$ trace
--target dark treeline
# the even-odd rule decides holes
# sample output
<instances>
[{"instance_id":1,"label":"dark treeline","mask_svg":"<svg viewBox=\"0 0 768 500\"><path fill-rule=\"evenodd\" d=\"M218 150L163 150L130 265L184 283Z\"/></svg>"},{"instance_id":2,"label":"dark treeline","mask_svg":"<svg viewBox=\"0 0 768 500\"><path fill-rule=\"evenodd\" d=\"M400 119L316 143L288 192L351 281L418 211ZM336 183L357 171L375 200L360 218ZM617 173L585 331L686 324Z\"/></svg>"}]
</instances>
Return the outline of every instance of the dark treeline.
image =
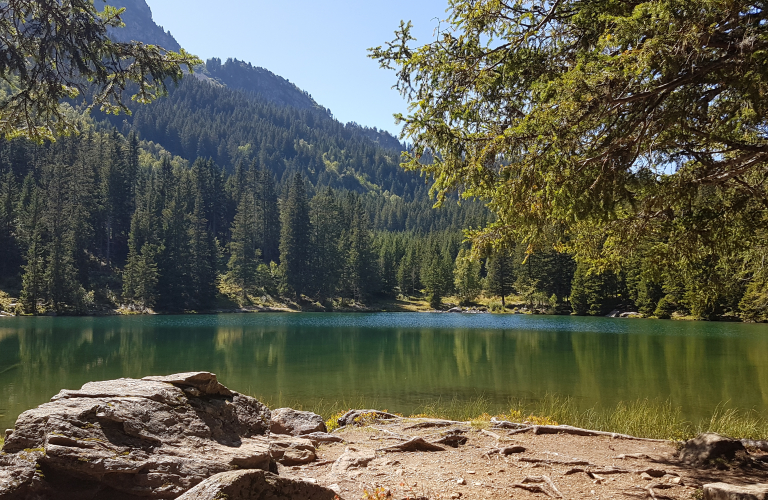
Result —
<instances>
[{"instance_id":1,"label":"dark treeline","mask_svg":"<svg viewBox=\"0 0 768 500\"><path fill-rule=\"evenodd\" d=\"M330 304L339 297L361 301L377 295L396 295L398 280L408 274L400 268L405 254L426 251L425 241L452 240L450 259L455 258L461 238L458 226L483 224L486 212L478 203L433 210L429 200L407 201L395 194L365 193L314 185L297 172L283 182L256 161L238 161L231 174L212 160L200 158L191 163L172 156L154 144L139 141L137 135L93 131L78 137L62 138L54 144L37 145L20 139L0 143L0 280L10 288L19 290L23 312L87 312L96 304L123 305L164 310L196 310L213 308L220 293L244 304L264 295L316 300Z\"/></svg>"},{"instance_id":2,"label":"dark treeline","mask_svg":"<svg viewBox=\"0 0 768 500\"><path fill-rule=\"evenodd\" d=\"M496 310L524 305L530 309L549 312L603 315L617 308L665 318L677 313L712 319L725 316L760 321L767 320L764 279L739 270L743 256L719 256L716 260L667 265L659 256L659 245L643 244L616 269L594 269L577 263L568 255L550 251L526 255L524 247L472 261L461 229L486 225L487 212L479 203L449 204L436 211L427 197L408 200L399 194L374 190L363 192L314 183L299 171L279 178L256 159L238 160L231 170L206 157L190 162L136 136L95 130L77 137L62 138L54 144L39 145L22 140L0 142L0 285L20 295L20 312L86 313L103 306L146 308L168 311L203 310L219 307L222 297L244 305L263 299L313 301L332 308L342 301L367 302L377 297L425 296L437 307L447 296L469 305L482 296L501 299L489 305Z\"/></svg>"}]
</instances>

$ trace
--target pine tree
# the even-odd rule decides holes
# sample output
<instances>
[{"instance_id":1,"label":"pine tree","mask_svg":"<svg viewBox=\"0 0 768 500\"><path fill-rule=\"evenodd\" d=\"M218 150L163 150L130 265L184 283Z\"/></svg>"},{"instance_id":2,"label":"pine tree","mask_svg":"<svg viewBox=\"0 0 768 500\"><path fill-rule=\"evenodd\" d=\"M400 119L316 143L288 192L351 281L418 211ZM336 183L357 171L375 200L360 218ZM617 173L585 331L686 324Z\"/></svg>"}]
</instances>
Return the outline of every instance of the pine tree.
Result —
<instances>
[{"instance_id":1,"label":"pine tree","mask_svg":"<svg viewBox=\"0 0 768 500\"><path fill-rule=\"evenodd\" d=\"M321 194L314 197L311 202L312 240L313 251L311 256L312 268L312 293L316 295L321 303L335 296L340 286L344 265L342 244L342 223L340 206L332 190L329 188Z\"/></svg>"},{"instance_id":2,"label":"pine tree","mask_svg":"<svg viewBox=\"0 0 768 500\"><path fill-rule=\"evenodd\" d=\"M493 254L488 260L487 265L487 275L485 285L485 289L488 294L494 296L501 297L502 307L506 307L505 297L512 293L515 281L514 270L514 258L506 252Z\"/></svg>"},{"instance_id":3,"label":"pine tree","mask_svg":"<svg viewBox=\"0 0 768 500\"><path fill-rule=\"evenodd\" d=\"M482 281L480 274L481 267L480 262L469 258L469 252L462 247L455 261L454 280L455 288L462 305L468 305L477 298L482 291Z\"/></svg>"},{"instance_id":4,"label":"pine tree","mask_svg":"<svg viewBox=\"0 0 768 500\"><path fill-rule=\"evenodd\" d=\"M420 252L415 243L412 240L407 247L403 258L400 262L398 269L398 285L402 293L406 295L414 295L422 286L420 279L421 275L421 262L418 256Z\"/></svg>"},{"instance_id":5,"label":"pine tree","mask_svg":"<svg viewBox=\"0 0 768 500\"><path fill-rule=\"evenodd\" d=\"M378 290L378 277L376 273L376 262L372 246L372 238L368 216L364 211L358 197L353 201L351 227L347 234L346 240L347 254L346 276L348 288L356 300L363 301Z\"/></svg>"},{"instance_id":6,"label":"pine tree","mask_svg":"<svg viewBox=\"0 0 768 500\"><path fill-rule=\"evenodd\" d=\"M38 314L38 302L43 298L44 290L44 274L43 225L41 220L42 206L37 188L33 186L30 191L28 203L23 213L24 218L26 253L26 263L23 268L22 287L20 299L26 313ZM26 178L31 180L31 175Z\"/></svg>"},{"instance_id":7,"label":"pine tree","mask_svg":"<svg viewBox=\"0 0 768 500\"><path fill-rule=\"evenodd\" d=\"M300 173L294 175L290 186L282 215L282 223L280 243L280 264L286 287L295 294L296 299L300 300L301 296L311 283L311 269L310 256L313 251L310 240L311 226L309 215L309 210L304 181Z\"/></svg>"},{"instance_id":8,"label":"pine tree","mask_svg":"<svg viewBox=\"0 0 768 500\"><path fill-rule=\"evenodd\" d=\"M190 218L187 212L182 194L181 186L177 186L175 195L170 201L166 200L166 207L162 212L161 251L158 262L159 279L158 284L158 306L165 310L182 310L190 307L192 303L191 296L192 289L191 264L191 254L189 234L190 226Z\"/></svg>"},{"instance_id":9,"label":"pine tree","mask_svg":"<svg viewBox=\"0 0 768 500\"><path fill-rule=\"evenodd\" d=\"M202 192L198 190L195 200L194 210L190 219L190 241L192 290L191 297L193 306L200 308L207 308L213 303L216 293L216 287L215 262L216 258L215 243L212 235L208 228L208 222L204 215Z\"/></svg>"},{"instance_id":10,"label":"pine tree","mask_svg":"<svg viewBox=\"0 0 768 500\"><path fill-rule=\"evenodd\" d=\"M257 198L257 223L258 245L262 252L264 262L278 262L280 258L281 224L276 190L272 173L265 168L258 171L256 188Z\"/></svg>"},{"instance_id":11,"label":"pine tree","mask_svg":"<svg viewBox=\"0 0 768 500\"><path fill-rule=\"evenodd\" d=\"M254 197L243 195L239 204L231 229L232 237L229 246L230 258L227 265L228 271L224 279L232 287L236 290L243 304L247 302L248 293L253 291L257 283L257 270L260 262L258 249L256 247L255 235L253 230L255 223L255 212Z\"/></svg>"},{"instance_id":12,"label":"pine tree","mask_svg":"<svg viewBox=\"0 0 768 500\"><path fill-rule=\"evenodd\" d=\"M72 305L78 301L76 295L80 286L77 282L74 262L75 240L72 224L74 208L68 196L72 189L68 182L69 168L55 162L46 169L45 207L41 218L46 230L45 253L47 254L43 279L46 296L57 313L63 312L68 304Z\"/></svg>"},{"instance_id":13,"label":"pine tree","mask_svg":"<svg viewBox=\"0 0 768 500\"><path fill-rule=\"evenodd\" d=\"M605 315L619 305L620 301L618 294L618 281L616 275L610 271L601 272L590 268L586 263L578 262L574 276L570 301L574 312L579 315L590 315L594 316Z\"/></svg>"},{"instance_id":14,"label":"pine tree","mask_svg":"<svg viewBox=\"0 0 768 500\"><path fill-rule=\"evenodd\" d=\"M9 275L18 266L19 256L18 244L14 235L15 223L19 189L16 177L10 167L5 173L0 180L0 279Z\"/></svg>"},{"instance_id":15,"label":"pine tree","mask_svg":"<svg viewBox=\"0 0 768 500\"><path fill-rule=\"evenodd\" d=\"M131 227L129 235L129 252L123 278L123 299L142 308L153 308L157 300L158 268L157 260L161 249L158 240L157 220L154 214L155 195L154 174L150 171L145 180L139 183L136 199L136 208L131 221Z\"/></svg>"}]
</instances>

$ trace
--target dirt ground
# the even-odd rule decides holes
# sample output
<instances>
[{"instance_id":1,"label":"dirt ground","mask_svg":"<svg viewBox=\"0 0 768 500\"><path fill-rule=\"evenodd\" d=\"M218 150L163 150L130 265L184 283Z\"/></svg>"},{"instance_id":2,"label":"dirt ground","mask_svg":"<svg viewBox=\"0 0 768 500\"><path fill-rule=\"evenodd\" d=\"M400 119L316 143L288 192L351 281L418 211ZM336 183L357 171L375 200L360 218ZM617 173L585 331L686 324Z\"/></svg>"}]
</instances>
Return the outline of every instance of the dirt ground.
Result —
<instances>
[{"instance_id":1,"label":"dirt ground","mask_svg":"<svg viewBox=\"0 0 768 500\"><path fill-rule=\"evenodd\" d=\"M535 435L531 433L506 435L510 431L474 428L467 423L437 428L412 428L423 420L403 419L389 423L380 421L366 427L345 427L334 433L346 442L319 445L317 461L307 465L290 467L279 466L280 476L312 481L335 490L343 500L370 498L382 499L390 495L394 499L458 499L477 500L506 498L527 499L557 498L574 499L609 499L632 498L685 499L700 498L700 488L711 481L737 484L768 483L768 456L759 452L751 453L751 465L739 467L721 463L718 468L694 469L675 460L675 443L638 441L605 437L583 437L571 435ZM430 442L450 431L463 432L468 441L457 448L445 446L445 451L425 452L394 452L376 451L376 458L366 466L333 472L331 464L349 449L367 452L402 443L405 437L420 436ZM508 455L486 454L489 450L513 446L524 447L525 451ZM519 488L514 484L523 485L530 489Z\"/></svg>"}]
</instances>

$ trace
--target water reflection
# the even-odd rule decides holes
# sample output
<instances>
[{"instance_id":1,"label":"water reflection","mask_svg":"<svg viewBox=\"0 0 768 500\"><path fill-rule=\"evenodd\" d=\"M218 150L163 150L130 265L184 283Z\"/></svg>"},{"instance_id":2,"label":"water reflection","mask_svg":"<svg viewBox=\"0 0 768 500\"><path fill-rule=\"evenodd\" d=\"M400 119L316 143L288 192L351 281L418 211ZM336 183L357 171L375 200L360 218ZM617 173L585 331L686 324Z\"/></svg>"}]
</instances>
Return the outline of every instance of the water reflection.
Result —
<instances>
[{"instance_id":1,"label":"water reflection","mask_svg":"<svg viewBox=\"0 0 768 500\"><path fill-rule=\"evenodd\" d=\"M279 315L110 318L16 318L1 321L0 336L0 428L11 427L19 412L46 401L62 388L77 388L87 381L198 370L214 371L228 387L277 402L351 400L361 396L377 400L382 407L407 413L433 398L486 396L504 408L510 399L538 399L547 393L573 396L582 406L605 405L642 398L671 399L691 420L707 416L717 404L728 400L734 407L768 410L768 331L764 326L568 318L483 317L383 314L379 315Z\"/></svg>"}]
</instances>

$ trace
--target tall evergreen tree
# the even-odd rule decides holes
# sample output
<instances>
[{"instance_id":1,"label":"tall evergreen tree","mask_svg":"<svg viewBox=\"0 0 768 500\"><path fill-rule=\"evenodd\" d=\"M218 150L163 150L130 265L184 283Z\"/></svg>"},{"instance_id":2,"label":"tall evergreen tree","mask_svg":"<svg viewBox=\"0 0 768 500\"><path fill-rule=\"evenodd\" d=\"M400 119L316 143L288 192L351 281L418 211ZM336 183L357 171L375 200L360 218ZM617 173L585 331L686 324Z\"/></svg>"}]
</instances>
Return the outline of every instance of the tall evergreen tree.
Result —
<instances>
[{"instance_id":1,"label":"tall evergreen tree","mask_svg":"<svg viewBox=\"0 0 768 500\"><path fill-rule=\"evenodd\" d=\"M481 265L479 261L470 259L469 253L466 249L462 248L456 258L454 272L454 282L456 291L461 301L462 305L468 305L477 298L482 291L482 280L480 275Z\"/></svg>"},{"instance_id":2,"label":"tall evergreen tree","mask_svg":"<svg viewBox=\"0 0 768 500\"><path fill-rule=\"evenodd\" d=\"M311 202L312 242L313 251L311 255L312 271L312 293L316 295L321 302L334 297L339 289L344 267L342 235L343 231L341 209L334 193L331 189L326 189L323 193L314 197Z\"/></svg>"},{"instance_id":3,"label":"tall evergreen tree","mask_svg":"<svg viewBox=\"0 0 768 500\"><path fill-rule=\"evenodd\" d=\"M49 300L54 310L58 313L63 312L67 306L77 302L76 296L79 286L77 282L74 263L75 241L74 232L72 223L75 210L69 196L73 189L69 182L69 167L56 163L47 166L46 172L45 205L42 216L46 236L45 247L46 259L43 280L45 288L45 295Z\"/></svg>"},{"instance_id":4,"label":"tall evergreen tree","mask_svg":"<svg viewBox=\"0 0 768 500\"><path fill-rule=\"evenodd\" d=\"M253 196L242 195L231 229L232 236L228 246L229 248L230 258L227 265L228 271L224 279L232 287L237 291L242 304L247 302L248 293L252 292L257 284L257 270L260 262L254 230L256 215L256 209Z\"/></svg>"},{"instance_id":5,"label":"tall evergreen tree","mask_svg":"<svg viewBox=\"0 0 768 500\"><path fill-rule=\"evenodd\" d=\"M310 237L311 226L309 214L309 209L304 181L300 173L296 173L292 179L282 214L282 223L280 243L280 264L286 285L298 301L311 283L311 264L310 259L312 251Z\"/></svg>"},{"instance_id":6,"label":"tall evergreen tree","mask_svg":"<svg viewBox=\"0 0 768 500\"><path fill-rule=\"evenodd\" d=\"M372 246L372 236L369 225L368 215L363 210L359 198L355 198L352 207L351 227L346 236L347 258L347 266L346 276L348 287L353 297L361 302L377 291L378 279L376 272L376 261Z\"/></svg>"},{"instance_id":7,"label":"tall evergreen tree","mask_svg":"<svg viewBox=\"0 0 768 500\"><path fill-rule=\"evenodd\" d=\"M44 250L42 214L42 205L37 186L31 186L28 203L23 213L25 230L26 258L26 263L23 268L22 287L20 299L26 313L37 314L38 304L44 297ZM26 178L31 180L31 175ZM26 181L24 185L29 185Z\"/></svg>"},{"instance_id":8,"label":"tall evergreen tree","mask_svg":"<svg viewBox=\"0 0 768 500\"><path fill-rule=\"evenodd\" d=\"M161 248L158 239L158 229L155 214L156 193L153 172L148 172L145 179L139 183L136 200L136 208L132 217L129 239L129 252L123 278L123 299L142 308L152 308L155 304L157 299L158 267L157 261Z\"/></svg>"},{"instance_id":9,"label":"tall evergreen tree","mask_svg":"<svg viewBox=\"0 0 768 500\"><path fill-rule=\"evenodd\" d=\"M500 252L489 257L487 264L487 274L485 286L485 290L489 295L501 297L502 306L506 308L506 296L512 293L515 281L514 270L514 259L508 252Z\"/></svg>"},{"instance_id":10,"label":"tall evergreen tree","mask_svg":"<svg viewBox=\"0 0 768 500\"><path fill-rule=\"evenodd\" d=\"M278 202L274 179L272 173L266 169L257 170L256 182L257 204L257 223L258 245L262 252L263 259L266 263L280 261L280 240L281 236L280 217Z\"/></svg>"}]
</instances>

